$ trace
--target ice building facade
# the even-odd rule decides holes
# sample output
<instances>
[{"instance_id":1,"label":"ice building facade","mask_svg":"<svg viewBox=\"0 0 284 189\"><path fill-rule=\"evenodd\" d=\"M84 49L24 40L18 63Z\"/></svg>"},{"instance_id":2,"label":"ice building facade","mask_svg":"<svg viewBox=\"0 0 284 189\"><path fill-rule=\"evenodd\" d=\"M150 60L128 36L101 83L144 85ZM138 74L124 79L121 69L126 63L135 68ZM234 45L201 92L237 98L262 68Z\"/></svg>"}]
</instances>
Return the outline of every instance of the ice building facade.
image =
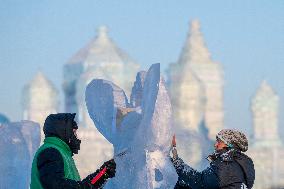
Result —
<instances>
[{"instance_id":1,"label":"ice building facade","mask_svg":"<svg viewBox=\"0 0 284 189\"><path fill-rule=\"evenodd\" d=\"M113 153L113 145L107 141L96 128L88 113L85 102L85 94L86 86L94 79L103 79L111 81L125 89L126 94L130 94L132 86L135 80L136 73L139 69L139 65L114 43L112 39L108 35L107 27L103 26L98 29L98 35L85 46L81 49L73 56L70 59L64 66L63 74L64 78L63 85L65 101L65 112L73 112L77 113L77 121L80 128L78 134L82 141L80 153L75 158L79 167L80 172L82 176L86 176L90 171L95 169L106 160L111 158ZM86 162L86 159L93 160L90 162Z\"/></svg>"},{"instance_id":2,"label":"ice building facade","mask_svg":"<svg viewBox=\"0 0 284 189\"><path fill-rule=\"evenodd\" d=\"M210 140L214 140L216 133L223 128L223 119L224 115L223 108L223 70L221 64L211 60L210 54L206 46L201 32L200 31L200 24L198 20L193 20L186 40L178 61L170 65L168 72L169 84L174 113L175 123L177 127L177 133L182 132L180 137L182 141L189 140L187 137L182 135L192 135L191 140L186 142L195 145L190 145L189 149L183 149L181 155L185 158L187 162L193 162L194 167L199 167L204 152L202 150L204 145L206 146L211 143Z\"/></svg>"},{"instance_id":3,"label":"ice building facade","mask_svg":"<svg viewBox=\"0 0 284 189\"><path fill-rule=\"evenodd\" d=\"M192 24L178 61L170 65L168 72L168 87L170 94L174 121L176 129L179 154L189 163L197 168L202 168L203 160L213 149L211 148L216 133L224 127L223 120L224 115L223 104L223 70L221 64L211 60L210 54L205 44L198 21L194 20ZM97 130L86 111L84 95L86 85L94 78L109 80L124 89L128 97L135 79L135 75L139 69L139 65L134 61L113 42L108 35L106 26L98 29L98 35L72 57L64 66L63 75L64 73L63 90L65 99L63 112L76 112L80 128L78 134L82 141L81 149L79 155L74 156L82 178L93 171L104 161L112 157L113 147ZM250 141L249 153L255 162L257 174L254 189L265 189L284 185L283 180L284 176L282 156L284 155L283 145L280 139L278 129L278 113L279 99L270 86L264 81L252 101L253 123L253 136ZM35 77L23 90L23 118L39 122L42 127L47 114L58 112L58 93L54 86L42 73L38 73ZM130 97L131 104L139 106L141 102L142 91L138 91ZM135 81L134 90L139 90L143 85L145 77L145 72L139 72L140 82Z\"/></svg>"},{"instance_id":4,"label":"ice building facade","mask_svg":"<svg viewBox=\"0 0 284 189\"><path fill-rule=\"evenodd\" d=\"M284 186L284 161L282 157L284 156L284 148L281 140L280 139L278 127L279 125L278 121L279 117L279 98L275 92L269 84L265 81L263 81L256 93L251 102L251 109L253 117L253 135L250 141L251 141L250 147L248 152L254 161L256 172L256 179L254 189L278 188Z\"/></svg>"}]
</instances>

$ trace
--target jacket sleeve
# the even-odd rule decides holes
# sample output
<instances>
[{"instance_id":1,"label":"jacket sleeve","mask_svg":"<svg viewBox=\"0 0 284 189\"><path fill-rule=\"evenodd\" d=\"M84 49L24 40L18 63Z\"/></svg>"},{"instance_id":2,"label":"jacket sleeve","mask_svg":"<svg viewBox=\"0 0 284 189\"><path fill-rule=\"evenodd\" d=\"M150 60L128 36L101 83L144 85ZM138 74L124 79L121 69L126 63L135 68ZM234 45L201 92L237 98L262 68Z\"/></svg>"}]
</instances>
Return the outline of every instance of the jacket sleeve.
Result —
<instances>
[{"instance_id":1,"label":"jacket sleeve","mask_svg":"<svg viewBox=\"0 0 284 189\"><path fill-rule=\"evenodd\" d=\"M104 176L95 183L96 184L91 184L91 179L96 176L99 172L100 171L99 169L94 173L85 178L83 181L77 181L65 178L64 171L64 163L61 155L59 151L53 148L47 148L40 153L38 157L37 166L39 171L39 175L42 186L46 189L63 189L67 188L70 189L98 189L103 185L104 185L107 179Z\"/></svg>"},{"instance_id":2,"label":"jacket sleeve","mask_svg":"<svg viewBox=\"0 0 284 189\"><path fill-rule=\"evenodd\" d=\"M183 162L182 158L178 158L172 161L178 175L178 183L176 184L183 186L187 186L192 189L218 189L219 187L219 179L216 170L216 166L212 165L206 169L201 172L199 172Z\"/></svg>"}]
</instances>

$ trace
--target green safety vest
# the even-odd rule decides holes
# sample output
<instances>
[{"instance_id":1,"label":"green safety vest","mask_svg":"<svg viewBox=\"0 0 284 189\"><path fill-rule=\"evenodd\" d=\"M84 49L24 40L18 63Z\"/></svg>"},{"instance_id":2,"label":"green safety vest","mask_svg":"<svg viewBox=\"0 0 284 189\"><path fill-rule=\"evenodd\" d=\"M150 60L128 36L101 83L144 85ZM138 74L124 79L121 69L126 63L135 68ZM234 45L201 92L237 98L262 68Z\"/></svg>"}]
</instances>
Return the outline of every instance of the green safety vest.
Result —
<instances>
[{"instance_id":1,"label":"green safety vest","mask_svg":"<svg viewBox=\"0 0 284 189\"><path fill-rule=\"evenodd\" d=\"M65 178L72 179L70 180L81 181L80 176L77 169L74 161L72 157L72 152L69 146L63 141L57 137L49 137L45 138L44 143L37 151L35 155L33 160L32 167L30 189L43 189L43 188L40 181L38 169L37 164L37 159L40 152L47 148L53 148L57 149L60 153L63 159L64 165L64 172Z\"/></svg>"}]
</instances>

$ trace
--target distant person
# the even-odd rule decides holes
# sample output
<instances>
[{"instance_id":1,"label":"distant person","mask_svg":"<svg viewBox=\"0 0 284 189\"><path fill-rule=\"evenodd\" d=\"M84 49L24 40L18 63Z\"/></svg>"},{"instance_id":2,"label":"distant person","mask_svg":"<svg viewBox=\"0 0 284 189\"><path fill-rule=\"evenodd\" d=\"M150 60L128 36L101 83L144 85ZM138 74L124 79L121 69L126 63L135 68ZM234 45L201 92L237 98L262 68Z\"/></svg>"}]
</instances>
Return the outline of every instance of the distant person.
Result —
<instances>
[{"instance_id":1,"label":"distant person","mask_svg":"<svg viewBox=\"0 0 284 189\"><path fill-rule=\"evenodd\" d=\"M58 114L51 114L46 118L43 129L45 136L44 143L37 151L34 157L32 168L30 189L85 189L89 188L96 189L102 187L106 183L107 179L115 176L116 165L113 159L106 162L98 170L81 181L81 180L72 156L79 153L81 140L78 139L76 132L78 128L77 124L74 120L76 114L64 113L60 113Z\"/></svg>"},{"instance_id":2,"label":"distant person","mask_svg":"<svg viewBox=\"0 0 284 189\"><path fill-rule=\"evenodd\" d=\"M177 151L175 148L172 150L173 156L173 164L175 168L178 175L178 181L174 189L251 189L254 183L255 178L255 174L254 165L252 159L243 153L248 150L248 141L245 135L239 131L228 129L223 129L218 133L216 137L215 148L215 152L207 158L210 162L210 166L204 170L200 172L197 171L188 165L184 163L182 159L178 157Z\"/></svg>"}]
</instances>

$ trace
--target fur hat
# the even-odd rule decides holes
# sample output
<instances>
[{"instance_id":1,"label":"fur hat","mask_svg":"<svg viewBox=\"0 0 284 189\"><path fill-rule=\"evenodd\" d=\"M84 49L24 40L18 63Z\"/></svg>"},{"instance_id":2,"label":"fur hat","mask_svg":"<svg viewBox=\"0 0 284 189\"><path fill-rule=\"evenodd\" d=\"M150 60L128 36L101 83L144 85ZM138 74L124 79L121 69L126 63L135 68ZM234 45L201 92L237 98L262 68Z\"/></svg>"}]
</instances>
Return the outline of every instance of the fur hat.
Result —
<instances>
[{"instance_id":1,"label":"fur hat","mask_svg":"<svg viewBox=\"0 0 284 189\"><path fill-rule=\"evenodd\" d=\"M216 136L216 138L219 138L221 140L230 147L238 149L243 152L247 151L248 149L248 141L245 135L239 131L230 129L222 129Z\"/></svg>"}]
</instances>

